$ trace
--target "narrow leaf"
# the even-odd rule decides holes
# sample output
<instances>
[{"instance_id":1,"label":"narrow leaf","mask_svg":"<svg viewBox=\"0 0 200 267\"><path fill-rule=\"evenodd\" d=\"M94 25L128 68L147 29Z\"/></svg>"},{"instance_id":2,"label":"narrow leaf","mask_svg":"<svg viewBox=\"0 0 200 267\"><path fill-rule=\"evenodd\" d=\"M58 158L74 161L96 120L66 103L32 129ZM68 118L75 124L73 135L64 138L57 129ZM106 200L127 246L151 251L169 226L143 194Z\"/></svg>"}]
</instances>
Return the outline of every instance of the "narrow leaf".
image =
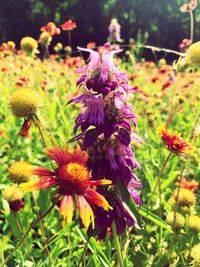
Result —
<instances>
[{"instance_id":1,"label":"narrow leaf","mask_svg":"<svg viewBox=\"0 0 200 267\"><path fill-rule=\"evenodd\" d=\"M160 226L166 229L170 232L171 232L169 225L164 221L156 215L144 208L142 206L139 210L140 215L151 221Z\"/></svg>"},{"instance_id":2,"label":"narrow leaf","mask_svg":"<svg viewBox=\"0 0 200 267\"><path fill-rule=\"evenodd\" d=\"M117 187L118 194L122 202L123 207L128 211L130 215L133 219L135 222L135 227L138 229L143 229L140 217L139 210L137 206L131 196L125 185L118 179L116 185L116 189Z\"/></svg>"}]
</instances>

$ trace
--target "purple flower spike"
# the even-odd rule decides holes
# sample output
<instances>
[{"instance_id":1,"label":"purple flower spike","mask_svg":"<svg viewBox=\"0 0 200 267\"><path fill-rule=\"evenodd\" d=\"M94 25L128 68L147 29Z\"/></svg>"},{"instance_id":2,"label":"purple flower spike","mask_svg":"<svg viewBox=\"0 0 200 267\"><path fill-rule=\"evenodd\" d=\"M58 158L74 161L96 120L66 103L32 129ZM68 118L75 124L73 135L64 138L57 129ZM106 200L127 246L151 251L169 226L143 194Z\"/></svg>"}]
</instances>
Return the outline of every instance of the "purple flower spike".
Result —
<instances>
[{"instance_id":1,"label":"purple flower spike","mask_svg":"<svg viewBox=\"0 0 200 267\"><path fill-rule=\"evenodd\" d=\"M93 180L107 179L113 182L112 186L108 187L98 188L99 192L105 197L114 210L107 212L98 208L94 209L96 223L101 232L99 236L104 238L108 227L111 227L113 221L115 222L118 234L123 233L126 227L132 226L135 222L129 213L122 204L115 186L116 181L120 180L127 189L130 194L137 205L141 205L141 200L138 191L142 186L135 174L135 169L140 169L140 166L136 159L132 149L132 142L142 144L144 140L136 134L132 132L132 126L136 126L137 120L133 110L132 106L128 104L128 99L133 90L128 86L128 82L126 74L120 72L114 61L114 55L123 50L112 50L110 43L106 43L98 52L91 49L79 48L81 51L90 52L88 64L77 71L83 75L77 81L77 88L83 93L68 102L69 103L81 104L81 111L76 118L74 130L75 136L71 141L78 141L81 149L87 151L89 157L87 163L88 168L91 172Z\"/></svg>"}]
</instances>

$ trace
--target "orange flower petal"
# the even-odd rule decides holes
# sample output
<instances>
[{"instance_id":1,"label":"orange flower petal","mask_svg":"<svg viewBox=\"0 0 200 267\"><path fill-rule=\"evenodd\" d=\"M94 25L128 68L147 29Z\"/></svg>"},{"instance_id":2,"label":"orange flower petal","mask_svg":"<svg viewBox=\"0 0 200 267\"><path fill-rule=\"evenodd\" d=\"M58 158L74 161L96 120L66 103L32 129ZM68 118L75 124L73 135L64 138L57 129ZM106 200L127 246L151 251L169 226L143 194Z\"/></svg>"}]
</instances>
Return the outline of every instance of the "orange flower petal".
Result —
<instances>
[{"instance_id":1,"label":"orange flower petal","mask_svg":"<svg viewBox=\"0 0 200 267\"><path fill-rule=\"evenodd\" d=\"M94 214L91 207L84 197L80 195L76 197L78 197L78 204L79 214L84 226L85 226L86 230L87 230L90 224L91 223L92 223L92 227L94 230Z\"/></svg>"},{"instance_id":2,"label":"orange flower petal","mask_svg":"<svg viewBox=\"0 0 200 267\"><path fill-rule=\"evenodd\" d=\"M76 162L85 166L86 166L86 163L88 159L88 155L87 152L81 150L80 147L77 147L73 152L73 162Z\"/></svg>"},{"instance_id":3,"label":"orange flower petal","mask_svg":"<svg viewBox=\"0 0 200 267\"><path fill-rule=\"evenodd\" d=\"M63 227L65 227L65 224L68 224L72 222L73 215L74 209L74 204L73 199L71 195L68 195L64 196L61 202L60 207L60 213L64 218L63 222L62 223Z\"/></svg>"},{"instance_id":4,"label":"orange flower petal","mask_svg":"<svg viewBox=\"0 0 200 267\"><path fill-rule=\"evenodd\" d=\"M86 198L92 203L93 203L98 206L103 208L103 209L107 211L107 210L112 209L112 208L107 201L102 195L95 191L91 189L88 189L86 194L85 195Z\"/></svg>"},{"instance_id":5,"label":"orange flower petal","mask_svg":"<svg viewBox=\"0 0 200 267\"><path fill-rule=\"evenodd\" d=\"M46 153L48 157L56 161L59 166L65 165L66 164L70 161L72 154L68 151L64 149L59 148L57 147L58 148L53 148L47 149Z\"/></svg>"},{"instance_id":6,"label":"orange flower petal","mask_svg":"<svg viewBox=\"0 0 200 267\"><path fill-rule=\"evenodd\" d=\"M112 181L110 180L105 179L101 180L95 181L90 181L90 185L92 186L101 185L108 185L112 184Z\"/></svg>"},{"instance_id":7,"label":"orange flower petal","mask_svg":"<svg viewBox=\"0 0 200 267\"><path fill-rule=\"evenodd\" d=\"M43 176L54 176L55 174L54 172L46 168L40 167L36 167L32 170L32 174L34 175Z\"/></svg>"}]
</instances>

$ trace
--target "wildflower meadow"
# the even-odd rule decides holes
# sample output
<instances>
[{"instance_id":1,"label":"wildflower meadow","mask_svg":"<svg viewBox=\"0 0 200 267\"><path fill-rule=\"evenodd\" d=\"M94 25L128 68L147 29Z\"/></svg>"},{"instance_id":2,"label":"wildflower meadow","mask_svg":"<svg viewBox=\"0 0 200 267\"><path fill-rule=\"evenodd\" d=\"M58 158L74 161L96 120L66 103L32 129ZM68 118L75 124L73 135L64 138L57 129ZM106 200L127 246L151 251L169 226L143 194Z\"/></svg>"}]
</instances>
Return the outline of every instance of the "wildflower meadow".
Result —
<instances>
[{"instance_id":1,"label":"wildflower meadow","mask_svg":"<svg viewBox=\"0 0 200 267\"><path fill-rule=\"evenodd\" d=\"M75 43L74 34L82 26L72 17L59 17L61 23L51 20L47 21L37 29L37 37L31 31L19 41L8 39L0 43L0 172L1 176L0 193L0 266L17 267L115 267L200 267L200 209L199 204L200 158L200 37L194 29L200 25L195 22L195 15L199 17L198 0L190 1L177 1L177 13L187 19L188 32L180 43L176 43L176 49L161 46L148 41L150 33L140 31L134 36L122 36L123 28L118 17L113 15L105 31L106 38L102 37L101 43L94 41L96 37L84 43L84 34L82 34L83 43Z\"/></svg>"}]
</instances>

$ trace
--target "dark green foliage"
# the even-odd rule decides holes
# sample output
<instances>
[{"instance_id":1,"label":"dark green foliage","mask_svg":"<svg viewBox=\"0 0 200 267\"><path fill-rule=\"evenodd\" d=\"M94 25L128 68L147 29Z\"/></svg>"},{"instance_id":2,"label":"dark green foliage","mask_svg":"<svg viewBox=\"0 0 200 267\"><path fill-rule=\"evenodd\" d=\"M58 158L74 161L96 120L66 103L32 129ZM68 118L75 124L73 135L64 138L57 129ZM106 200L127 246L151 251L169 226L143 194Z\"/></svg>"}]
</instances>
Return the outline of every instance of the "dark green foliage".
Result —
<instances>
[{"instance_id":1,"label":"dark green foliage","mask_svg":"<svg viewBox=\"0 0 200 267\"><path fill-rule=\"evenodd\" d=\"M72 34L74 46L79 45L85 46L90 41L95 41L98 45L107 40L108 34L107 28L112 17L117 17L122 27L122 37L127 44L129 37L136 38L139 29L143 32L149 32L149 38L148 43L159 46L176 49L183 38L189 38L189 15L185 13L181 13L179 10L180 5L187 2L186 0L150 0L68 0L22 0L18 1L12 0L0 0L0 41L14 40L19 45L20 39L26 35L32 36L38 38L41 26L46 24L49 21L55 21L58 26L65 21L69 19L76 21L78 27ZM65 32L55 38L55 42L60 41L66 44L67 38ZM195 12L196 24L200 21L200 16L198 15L199 7ZM195 40L200 34L199 27L196 27Z\"/></svg>"}]
</instances>

